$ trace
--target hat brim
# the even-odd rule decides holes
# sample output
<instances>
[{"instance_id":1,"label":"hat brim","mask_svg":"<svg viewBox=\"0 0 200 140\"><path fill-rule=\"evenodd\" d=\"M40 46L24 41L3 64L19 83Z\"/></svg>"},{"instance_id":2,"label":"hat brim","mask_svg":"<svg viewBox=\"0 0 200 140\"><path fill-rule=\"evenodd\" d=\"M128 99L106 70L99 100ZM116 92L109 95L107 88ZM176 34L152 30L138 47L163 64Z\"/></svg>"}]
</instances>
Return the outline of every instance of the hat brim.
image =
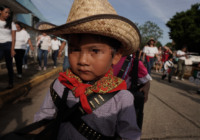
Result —
<instances>
[{"instance_id":1,"label":"hat brim","mask_svg":"<svg viewBox=\"0 0 200 140\"><path fill-rule=\"evenodd\" d=\"M56 26L52 24L45 22L41 22L37 24L37 29L39 29L41 33L42 32L54 35L59 36L62 38L66 38L65 34L82 33L86 33L97 34L111 37L116 39L123 43L123 47L122 45L123 51L123 56L129 55L137 51L138 47L140 46L141 40L141 36L139 31L137 27L133 22L128 19L118 15L108 14L100 14L102 15L97 15L91 16L74 21L65 24L60 26Z\"/></svg>"}]
</instances>

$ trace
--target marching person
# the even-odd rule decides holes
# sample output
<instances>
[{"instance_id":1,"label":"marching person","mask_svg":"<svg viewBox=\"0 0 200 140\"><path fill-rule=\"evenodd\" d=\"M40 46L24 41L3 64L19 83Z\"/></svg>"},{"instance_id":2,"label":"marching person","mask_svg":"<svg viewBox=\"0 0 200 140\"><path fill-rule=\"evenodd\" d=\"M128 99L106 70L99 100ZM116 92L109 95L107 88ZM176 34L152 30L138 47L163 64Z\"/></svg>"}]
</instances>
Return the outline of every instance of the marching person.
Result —
<instances>
[{"instance_id":1,"label":"marching person","mask_svg":"<svg viewBox=\"0 0 200 140\"><path fill-rule=\"evenodd\" d=\"M147 47L146 45L143 49L143 62L145 61L144 59L146 54L147 71L148 70L149 75L151 75L151 70L154 64L154 57L155 55L158 61L158 50L156 46L155 47L156 42L152 37L147 43Z\"/></svg>"},{"instance_id":2,"label":"marching person","mask_svg":"<svg viewBox=\"0 0 200 140\"><path fill-rule=\"evenodd\" d=\"M51 139L58 139L85 140L89 139L102 140L108 139L110 140L119 139L140 140L141 135L141 131L137 125L134 104L134 96L127 90L126 82L120 78L114 76L112 65L116 65L121 58L122 55L126 56L135 53L140 43L140 38L139 31L135 25L129 20L117 15L116 11L107 0L102 1L100 0L84 1L85 3L79 0L75 0L70 11L66 26L52 28L52 29L44 30L45 26L40 25L39 29L43 30L44 32L49 31L48 34L68 34L67 38L69 46L69 50L68 54L70 66L65 72L61 72L59 77L52 83L50 88L39 111L35 114L34 119L35 122L44 119L54 119L56 114L58 114L53 129ZM69 108L69 116L65 122L61 121L66 119L63 114L65 112L65 106ZM59 99L63 100L61 104L57 106L55 104ZM73 109L77 110L78 114L74 116ZM83 9L87 9L93 7L88 11ZM114 22L116 26L112 26ZM105 98L106 96L110 98ZM94 97L90 99L89 97Z\"/></svg>"},{"instance_id":3,"label":"marching person","mask_svg":"<svg viewBox=\"0 0 200 140\"><path fill-rule=\"evenodd\" d=\"M7 88L8 89L12 89L13 87L13 73L14 75L13 68L13 61L12 61L15 54L16 54L14 48L15 45L16 31L17 30L15 25L13 21L13 14L10 8L11 7L9 7L5 5L0 5L0 62L2 59L4 55L5 57L6 66L8 71L9 82Z\"/></svg>"},{"instance_id":4,"label":"marching person","mask_svg":"<svg viewBox=\"0 0 200 140\"><path fill-rule=\"evenodd\" d=\"M22 70L23 60L26 49L27 42L28 42L30 46L32 51L34 51L34 49L31 42L30 37L30 35L24 30L22 30L22 28L21 23L17 22L15 22L16 28L17 28L16 37L15 49L16 55L14 56L15 58L16 65L18 74L17 75L18 78L22 78Z\"/></svg>"},{"instance_id":5,"label":"marching person","mask_svg":"<svg viewBox=\"0 0 200 140\"><path fill-rule=\"evenodd\" d=\"M173 58L174 57L170 56L168 58L168 62L167 60L164 64L164 75L162 76L162 80L164 80L168 75L168 82L171 83L172 83L171 80L171 78L174 74L175 70L173 62Z\"/></svg>"},{"instance_id":6,"label":"marching person","mask_svg":"<svg viewBox=\"0 0 200 140\"><path fill-rule=\"evenodd\" d=\"M42 56L44 53L44 65L43 70L46 70L47 68L47 56L49 51L50 53L51 41L51 37L45 33L41 33L43 34L41 35L37 38L37 45L39 49L39 55L38 53L39 62L39 66L37 70L42 70Z\"/></svg>"},{"instance_id":7,"label":"marching person","mask_svg":"<svg viewBox=\"0 0 200 140\"><path fill-rule=\"evenodd\" d=\"M167 61L169 56L173 53L172 52L169 47L165 46L163 47L164 49L162 57L162 61L164 64L166 60Z\"/></svg>"},{"instance_id":8,"label":"marching person","mask_svg":"<svg viewBox=\"0 0 200 140\"><path fill-rule=\"evenodd\" d=\"M156 59L156 72L161 72L162 64L162 60L161 62L162 58L162 47L159 47L158 52L158 57L157 58L159 59Z\"/></svg>"},{"instance_id":9,"label":"marching person","mask_svg":"<svg viewBox=\"0 0 200 140\"><path fill-rule=\"evenodd\" d=\"M64 40L62 43L60 48L58 57L60 58L61 56L61 54L64 48L65 51L65 55L63 65L63 71L67 71L65 70L70 67L68 56L68 44L67 40Z\"/></svg>"},{"instance_id":10,"label":"marching person","mask_svg":"<svg viewBox=\"0 0 200 140\"><path fill-rule=\"evenodd\" d=\"M51 45L52 51L53 51L52 56L54 63L54 68L56 68L57 64L57 59L59 51L59 49L61 45L60 41L58 40L56 36L55 35L51 41Z\"/></svg>"},{"instance_id":11,"label":"marching person","mask_svg":"<svg viewBox=\"0 0 200 140\"><path fill-rule=\"evenodd\" d=\"M30 47L29 43L26 44L26 49L23 60L23 64L22 68L27 69L28 69L27 61L28 57L28 55ZM22 30L26 31L26 27L23 27ZM28 33L28 32L27 31L27 33ZM29 34L29 36L30 36L30 35Z\"/></svg>"},{"instance_id":12,"label":"marching person","mask_svg":"<svg viewBox=\"0 0 200 140\"><path fill-rule=\"evenodd\" d=\"M175 76L175 79L178 79L178 76L181 71L180 80L184 81L183 76L184 76L185 68L185 59L189 57L188 56L186 53L187 49L187 46L184 45L181 50L178 50L176 56L177 58L178 56L178 61L177 66L178 64L177 71L175 74L176 78Z\"/></svg>"}]
</instances>

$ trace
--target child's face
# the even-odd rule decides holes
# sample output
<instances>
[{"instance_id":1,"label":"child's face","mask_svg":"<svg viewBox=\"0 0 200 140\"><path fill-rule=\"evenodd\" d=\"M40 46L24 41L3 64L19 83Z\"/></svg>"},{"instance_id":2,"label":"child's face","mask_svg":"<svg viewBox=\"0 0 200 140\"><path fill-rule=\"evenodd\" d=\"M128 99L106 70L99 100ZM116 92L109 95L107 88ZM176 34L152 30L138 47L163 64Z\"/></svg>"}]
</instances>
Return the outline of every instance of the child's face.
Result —
<instances>
[{"instance_id":1,"label":"child's face","mask_svg":"<svg viewBox=\"0 0 200 140\"><path fill-rule=\"evenodd\" d=\"M79 39L77 35L73 34L75 35L70 35L69 42L69 61L71 69L73 73L80 77L82 80L87 81L97 80L104 76L110 68L113 63L113 65L117 64L120 59L122 55L122 51L120 49L119 51L115 53L114 57L111 55L115 52L114 51L110 46L105 43L97 42L92 36L88 34L83 35L79 43L78 41Z\"/></svg>"},{"instance_id":2,"label":"child's face","mask_svg":"<svg viewBox=\"0 0 200 140\"><path fill-rule=\"evenodd\" d=\"M173 58L168 59L171 61L173 61Z\"/></svg>"}]
</instances>

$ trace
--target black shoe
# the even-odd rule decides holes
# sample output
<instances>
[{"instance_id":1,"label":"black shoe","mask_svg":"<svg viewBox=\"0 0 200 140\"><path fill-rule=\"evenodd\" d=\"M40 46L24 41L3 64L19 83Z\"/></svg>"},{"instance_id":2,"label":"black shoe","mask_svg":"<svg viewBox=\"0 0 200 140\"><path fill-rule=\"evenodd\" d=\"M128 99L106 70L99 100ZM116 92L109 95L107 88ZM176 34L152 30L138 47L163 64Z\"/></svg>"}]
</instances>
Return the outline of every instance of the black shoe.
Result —
<instances>
[{"instance_id":1,"label":"black shoe","mask_svg":"<svg viewBox=\"0 0 200 140\"><path fill-rule=\"evenodd\" d=\"M163 80L168 76L164 75L162 76L162 80Z\"/></svg>"},{"instance_id":2,"label":"black shoe","mask_svg":"<svg viewBox=\"0 0 200 140\"><path fill-rule=\"evenodd\" d=\"M200 91L197 91L197 94L200 94Z\"/></svg>"},{"instance_id":3,"label":"black shoe","mask_svg":"<svg viewBox=\"0 0 200 140\"><path fill-rule=\"evenodd\" d=\"M171 80L171 76L168 77L168 82L171 83L172 83Z\"/></svg>"},{"instance_id":4,"label":"black shoe","mask_svg":"<svg viewBox=\"0 0 200 140\"><path fill-rule=\"evenodd\" d=\"M11 89L15 86L12 85L8 85L7 89Z\"/></svg>"}]
</instances>

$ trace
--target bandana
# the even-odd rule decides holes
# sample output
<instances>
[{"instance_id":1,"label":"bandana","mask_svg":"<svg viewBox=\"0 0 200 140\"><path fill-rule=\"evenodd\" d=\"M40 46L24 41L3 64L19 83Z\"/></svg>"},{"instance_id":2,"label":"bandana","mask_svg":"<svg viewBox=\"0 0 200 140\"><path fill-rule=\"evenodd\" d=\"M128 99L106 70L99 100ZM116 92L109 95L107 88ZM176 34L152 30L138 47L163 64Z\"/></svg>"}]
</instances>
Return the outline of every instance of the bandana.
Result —
<instances>
[{"instance_id":1,"label":"bandana","mask_svg":"<svg viewBox=\"0 0 200 140\"><path fill-rule=\"evenodd\" d=\"M59 73L60 77L59 75L58 79L61 83L62 84L70 89L74 93L75 97L79 97L80 99L81 104L84 110L89 114L93 113L92 112L92 110L88 102L87 97L89 95L93 93L98 93L103 94L110 93L121 90L125 90L127 89L126 82L120 78L116 77L113 76L113 71L112 66L105 75L104 77L97 81L92 85L88 84L84 84L80 78L74 74L72 72L69 68L64 72Z\"/></svg>"}]
</instances>

